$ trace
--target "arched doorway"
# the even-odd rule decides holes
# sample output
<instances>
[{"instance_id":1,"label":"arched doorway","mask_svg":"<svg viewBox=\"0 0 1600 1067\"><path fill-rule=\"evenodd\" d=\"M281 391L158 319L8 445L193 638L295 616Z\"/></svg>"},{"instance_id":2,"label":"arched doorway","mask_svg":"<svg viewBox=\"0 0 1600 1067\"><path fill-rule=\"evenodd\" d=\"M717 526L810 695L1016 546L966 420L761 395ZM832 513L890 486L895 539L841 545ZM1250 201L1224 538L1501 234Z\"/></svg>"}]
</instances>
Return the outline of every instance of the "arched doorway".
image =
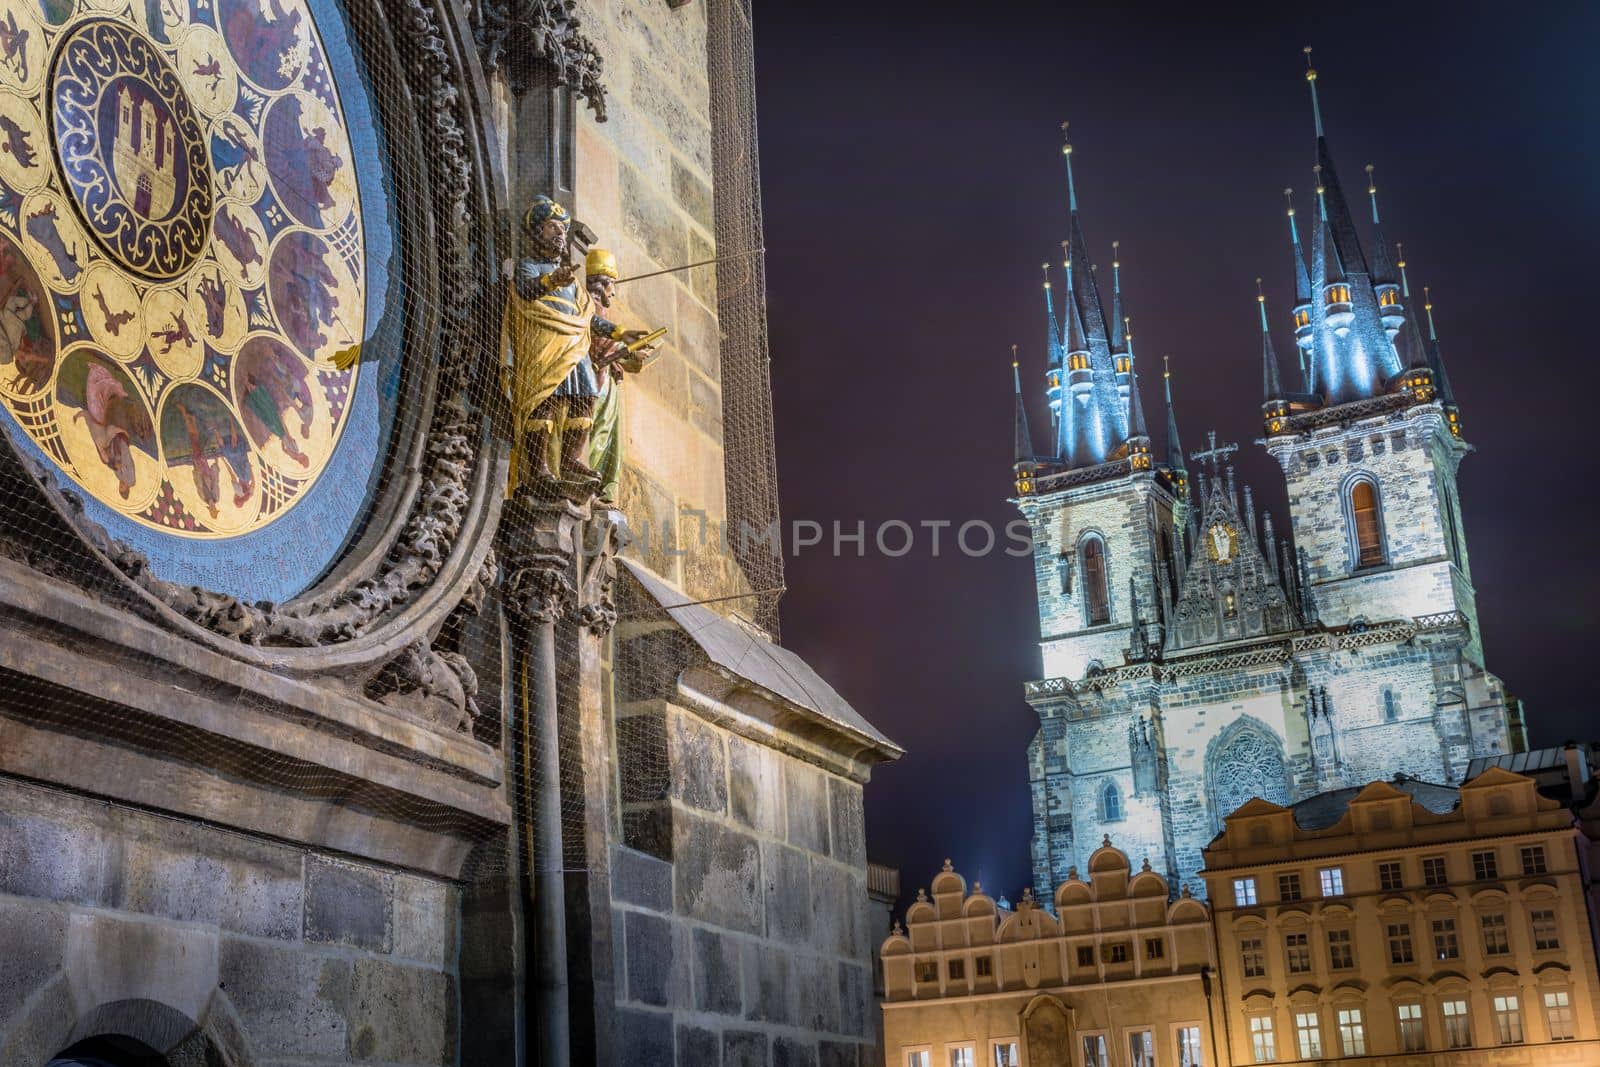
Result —
<instances>
[{"instance_id":1,"label":"arched doorway","mask_svg":"<svg viewBox=\"0 0 1600 1067\"><path fill-rule=\"evenodd\" d=\"M171 1067L168 1060L144 1043L128 1037L109 1035L94 1037L77 1043L57 1054L45 1067Z\"/></svg>"}]
</instances>

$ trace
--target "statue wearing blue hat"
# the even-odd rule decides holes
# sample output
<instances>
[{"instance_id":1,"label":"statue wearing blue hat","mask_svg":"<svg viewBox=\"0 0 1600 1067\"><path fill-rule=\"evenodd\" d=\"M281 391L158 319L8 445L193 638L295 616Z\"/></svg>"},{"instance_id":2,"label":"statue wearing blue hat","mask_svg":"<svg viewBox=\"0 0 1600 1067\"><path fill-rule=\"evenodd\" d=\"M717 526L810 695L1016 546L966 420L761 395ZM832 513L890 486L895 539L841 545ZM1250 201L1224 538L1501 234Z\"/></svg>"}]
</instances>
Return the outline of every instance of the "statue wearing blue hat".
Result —
<instances>
[{"instance_id":1,"label":"statue wearing blue hat","mask_svg":"<svg viewBox=\"0 0 1600 1067\"><path fill-rule=\"evenodd\" d=\"M565 207L543 195L536 197L523 220L523 232L530 254L517 263L506 303L502 329L503 370L513 412L513 441L508 496L520 485L564 480L595 483L600 475L585 462L595 403L601 391L589 353L595 335L625 343L644 337L643 331L626 331L595 313L593 300L585 286L578 284L579 264L566 262L571 218Z\"/></svg>"}]
</instances>

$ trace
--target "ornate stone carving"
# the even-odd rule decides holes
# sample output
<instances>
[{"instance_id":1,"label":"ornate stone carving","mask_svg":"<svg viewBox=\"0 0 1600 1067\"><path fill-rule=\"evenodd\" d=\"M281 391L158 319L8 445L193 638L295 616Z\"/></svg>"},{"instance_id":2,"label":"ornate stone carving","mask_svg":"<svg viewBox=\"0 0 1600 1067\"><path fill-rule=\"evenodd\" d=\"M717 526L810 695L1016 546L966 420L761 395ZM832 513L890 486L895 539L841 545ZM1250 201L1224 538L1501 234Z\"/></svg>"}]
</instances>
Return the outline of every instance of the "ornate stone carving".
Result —
<instances>
[{"instance_id":1,"label":"ornate stone carving","mask_svg":"<svg viewBox=\"0 0 1600 1067\"><path fill-rule=\"evenodd\" d=\"M579 590L575 620L600 638L610 632L617 619L614 591L617 571L616 557L621 541L619 527L607 520L601 520L590 527L590 544L585 546L585 566L583 588Z\"/></svg>"},{"instance_id":2,"label":"ornate stone carving","mask_svg":"<svg viewBox=\"0 0 1600 1067\"><path fill-rule=\"evenodd\" d=\"M459 731L468 731L480 712L475 699L478 689L477 676L467 660L458 653L435 651L426 639L411 643L385 664L364 686L364 695L385 705L425 713L439 726Z\"/></svg>"},{"instance_id":3,"label":"ornate stone carving","mask_svg":"<svg viewBox=\"0 0 1600 1067\"><path fill-rule=\"evenodd\" d=\"M518 561L508 572L502 594L506 608L513 616L531 623L548 624L556 622L570 612L577 601L577 591L568 575L571 560L563 555L537 554Z\"/></svg>"},{"instance_id":4,"label":"ornate stone carving","mask_svg":"<svg viewBox=\"0 0 1600 1067\"><path fill-rule=\"evenodd\" d=\"M503 72L511 91L520 94L533 84L536 67L543 64L557 85L569 87L574 94L585 99L599 121L606 121L605 88L601 79L603 61L594 42L581 32L574 0L481 0L473 6L474 29L485 70L490 73Z\"/></svg>"}]
</instances>

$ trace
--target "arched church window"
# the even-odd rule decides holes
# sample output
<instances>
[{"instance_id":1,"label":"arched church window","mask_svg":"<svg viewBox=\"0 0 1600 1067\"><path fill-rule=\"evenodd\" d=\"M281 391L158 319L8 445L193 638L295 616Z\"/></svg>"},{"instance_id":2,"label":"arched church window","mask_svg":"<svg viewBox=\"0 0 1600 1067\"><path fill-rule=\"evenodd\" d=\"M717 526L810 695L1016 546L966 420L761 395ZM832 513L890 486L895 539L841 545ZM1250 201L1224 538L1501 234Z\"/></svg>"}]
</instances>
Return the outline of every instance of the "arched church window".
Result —
<instances>
[{"instance_id":1,"label":"arched church window","mask_svg":"<svg viewBox=\"0 0 1600 1067\"><path fill-rule=\"evenodd\" d=\"M1118 821L1122 819L1122 810L1120 792L1113 782L1107 781L1102 785L1100 795L1100 819L1105 822Z\"/></svg>"},{"instance_id":2,"label":"arched church window","mask_svg":"<svg viewBox=\"0 0 1600 1067\"><path fill-rule=\"evenodd\" d=\"M1083 584L1087 624L1092 626L1110 622L1109 603L1109 590L1105 545L1098 536L1090 536L1084 540L1081 548Z\"/></svg>"},{"instance_id":3,"label":"arched church window","mask_svg":"<svg viewBox=\"0 0 1600 1067\"><path fill-rule=\"evenodd\" d=\"M1350 486L1348 501L1348 512L1354 544L1353 548L1357 567L1382 566L1386 561L1382 541L1381 520L1378 490L1374 483L1368 478L1360 478Z\"/></svg>"},{"instance_id":4,"label":"arched church window","mask_svg":"<svg viewBox=\"0 0 1600 1067\"><path fill-rule=\"evenodd\" d=\"M1395 722L1398 718L1398 705L1392 689L1384 688L1383 693L1383 700L1384 706L1383 713L1385 722Z\"/></svg>"},{"instance_id":5,"label":"arched church window","mask_svg":"<svg viewBox=\"0 0 1600 1067\"><path fill-rule=\"evenodd\" d=\"M1236 733L1208 755L1207 785L1216 826L1220 829L1224 818L1253 797L1260 797L1275 804L1286 805L1290 800L1281 746L1257 728L1242 723L1235 727Z\"/></svg>"}]
</instances>

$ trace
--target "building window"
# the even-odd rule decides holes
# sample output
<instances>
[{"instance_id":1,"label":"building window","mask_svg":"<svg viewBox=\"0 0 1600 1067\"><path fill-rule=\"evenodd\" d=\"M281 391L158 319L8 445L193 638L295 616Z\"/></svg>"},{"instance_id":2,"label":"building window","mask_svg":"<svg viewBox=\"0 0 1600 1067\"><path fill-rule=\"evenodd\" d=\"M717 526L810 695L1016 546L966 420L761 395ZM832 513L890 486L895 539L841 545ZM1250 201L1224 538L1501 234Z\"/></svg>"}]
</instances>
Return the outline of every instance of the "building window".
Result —
<instances>
[{"instance_id":1,"label":"building window","mask_svg":"<svg viewBox=\"0 0 1600 1067\"><path fill-rule=\"evenodd\" d=\"M971 1045L949 1048L949 1067L975 1067L975 1051Z\"/></svg>"},{"instance_id":2,"label":"building window","mask_svg":"<svg viewBox=\"0 0 1600 1067\"><path fill-rule=\"evenodd\" d=\"M1146 960L1160 960L1164 958L1164 941L1159 938L1149 938L1145 940Z\"/></svg>"},{"instance_id":3,"label":"building window","mask_svg":"<svg viewBox=\"0 0 1600 1067\"><path fill-rule=\"evenodd\" d=\"M1568 992L1563 991L1543 993L1543 998L1550 1037L1552 1041L1574 1040L1575 1034L1573 1016Z\"/></svg>"},{"instance_id":4,"label":"building window","mask_svg":"<svg viewBox=\"0 0 1600 1067\"><path fill-rule=\"evenodd\" d=\"M1094 950L1092 946L1080 946L1077 950L1077 959L1079 967L1092 968L1095 966L1095 961Z\"/></svg>"},{"instance_id":5,"label":"building window","mask_svg":"<svg viewBox=\"0 0 1600 1067\"><path fill-rule=\"evenodd\" d=\"M1248 977L1261 977L1266 974L1265 961L1265 955L1262 940L1255 938L1241 940L1240 944L1243 976Z\"/></svg>"},{"instance_id":6,"label":"building window","mask_svg":"<svg viewBox=\"0 0 1600 1067\"><path fill-rule=\"evenodd\" d=\"M1530 922L1532 929L1535 951L1541 951L1560 949L1560 943L1557 931L1556 915L1553 910L1542 909L1530 911Z\"/></svg>"},{"instance_id":7,"label":"building window","mask_svg":"<svg viewBox=\"0 0 1600 1067\"><path fill-rule=\"evenodd\" d=\"M1287 966L1289 974L1308 973L1312 968L1307 934L1303 933L1285 934L1285 950Z\"/></svg>"},{"instance_id":8,"label":"building window","mask_svg":"<svg viewBox=\"0 0 1600 1067\"><path fill-rule=\"evenodd\" d=\"M1484 953L1489 956L1509 954L1509 944L1507 920L1503 913L1481 915L1480 920L1483 938Z\"/></svg>"},{"instance_id":9,"label":"building window","mask_svg":"<svg viewBox=\"0 0 1600 1067\"><path fill-rule=\"evenodd\" d=\"M1302 896L1301 881L1299 873L1286 873L1278 875L1279 899L1286 902L1299 901Z\"/></svg>"},{"instance_id":10,"label":"building window","mask_svg":"<svg viewBox=\"0 0 1600 1067\"><path fill-rule=\"evenodd\" d=\"M1203 1067L1203 1059L1200 1030L1199 1026L1184 1026L1177 1029L1178 1067Z\"/></svg>"},{"instance_id":11,"label":"building window","mask_svg":"<svg viewBox=\"0 0 1600 1067\"><path fill-rule=\"evenodd\" d=\"M1123 818L1121 808L1120 793L1115 783L1111 781L1105 781L1102 786L1100 792L1100 814L1102 821L1110 822L1119 821Z\"/></svg>"},{"instance_id":12,"label":"building window","mask_svg":"<svg viewBox=\"0 0 1600 1067\"><path fill-rule=\"evenodd\" d=\"M1458 568L1462 565L1460 538L1454 502L1450 494L1445 491L1441 491L1441 495L1444 499L1448 544L1452 559Z\"/></svg>"},{"instance_id":13,"label":"building window","mask_svg":"<svg viewBox=\"0 0 1600 1067\"><path fill-rule=\"evenodd\" d=\"M1383 693L1383 713L1384 721L1390 723L1398 721L1398 705L1392 689L1384 688Z\"/></svg>"},{"instance_id":14,"label":"building window","mask_svg":"<svg viewBox=\"0 0 1600 1067\"><path fill-rule=\"evenodd\" d=\"M1108 572L1105 545L1098 536L1090 536L1083 541L1080 551L1087 624L1091 626L1104 624L1110 621Z\"/></svg>"},{"instance_id":15,"label":"building window","mask_svg":"<svg viewBox=\"0 0 1600 1067\"><path fill-rule=\"evenodd\" d=\"M1522 1043L1524 1039L1518 996L1511 995L1493 996L1493 1007L1498 1040L1501 1045Z\"/></svg>"},{"instance_id":16,"label":"building window","mask_svg":"<svg viewBox=\"0 0 1600 1067\"><path fill-rule=\"evenodd\" d=\"M1124 942L1117 942L1104 945L1104 957L1106 962L1114 964L1128 963L1129 957L1129 945Z\"/></svg>"},{"instance_id":17,"label":"building window","mask_svg":"<svg viewBox=\"0 0 1600 1067\"><path fill-rule=\"evenodd\" d=\"M1386 562L1382 544L1381 524L1379 510L1379 498L1376 486L1370 479L1360 478L1353 483L1349 491L1348 503L1355 559L1357 568L1379 566Z\"/></svg>"},{"instance_id":18,"label":"building window","mask_svg":"<svg viewBox=\"0 0 1600 1067\"><path fill-rule=\"evenodd\" d=\"M975 976L978 978L987 978L992 977L992 959L987 956L978 956L975 960Z\"/></svg>"},{"instance_id":19,"label":"building window","mask_svg":"<svg viewBox=\"0 0 1600 1067\"><path fill-rule=\"evenodd\" d=\"M1428 886L1441 886L1447 883L1446 861L1444 857L1429 857L1423 859L1422 864L1424 883Z\"/></svg>"},{"instance_id":20,"label":"building window","mask_svg":"<svg viewBox=\"0 0 1600 1067\"><path fill-rule=\"evenodd\" d=\"M1019 1043L1015 1041L998 1041L993 1044L993 1067L1020 1067Z\"/></svg>"},{"instance_id":21,"label":"building window","mask_svg":"<svg viewBox=\"0 0 1600 1067\"><path fill-rule=\"evenodd\" d=\"M1431 924L1435 959L1441 961L1459 958L1459 947L1455 921L1453 918L1433 919Z\"/></svg>"},{"instance_id":22,"label":"building window","mask_svg":"<svg viewBox=\"0 0 1600 1067\"><path fill-rule=\"evenodd\" d=\"M1343 895L1344 891L1342 875L1342 868L1334 867L1319 870L1319 875L1322 897L1331 897Z\"/></svg>"},{"instance_id":23,"label":"building window","mask_svg":"<svg viewBox=\"0 0 1600 1067\"><path fill-rule=\"evenodd\" d=\"M1425 1051L1426 1047L1425 1027L1422 1015L1422 1006L1418 1004L1402 1004L1397 1006L1397 1013L1402 1051L1409 1052Z\"/></svg>"},{"instance_id":24,"label":"building window","mask_svg":"<svg viewBox=\"0 0 1600 1067\"><path fill-rule=\"evenodd\" d=\"M964 961L959 959L952 959L947 962L947 971L948 979L952 981L964 981L965 977Z\"/></svg>"},{"instance_id":25,"label":"building window","mask_svg":"<svg viewBox=\"0 0 1600 1067\"><path fill-rule=\"evenodd\" d=\"M1301 1059L1319 1058L1322 1053L1318 1017L1315 1011L1295 1013L1296 1038Z\"/></svg>"},{"instance_id":26,"label":"building window","mask_svg":"<svg viewBox=\"0 0 1600 1067\"><path fill-rule=\"evenodd\" d=\"M1357 1008L1338 1009L1338 1023L1341 1051L1344 1056L1360 1056L1366 1053L1364 1026L1361 1009Z\"/></svg>"},{"instance_id":27,"label":"building window","mask_svg":"<svg viewBox=\"0 0 1600 1067\"><path fill-rule=\"evenodd\" d=\"M906 1054L906 1067L930 1067L931 1056L931 1052L923 1049L908 1051Z\"/></svg>"},{"instance_id":28,"label":"building window","mask_svg":"<svg viewBox=\"0 0 1600 1067\"><path fill-rule=\"evenodd\" d=\"M1129 1067L1155 1067L1155 1058L1153 1034L1148 1030L1130 1032L1129 1037Z\"/></svg>"},{"instance_id":29,"label":"building window","mask_svg":"<svg viewBox=\"0 0 1600 1067\"><path fill-rule=\"evenodd\" d=\"M1257 896L1255 880L1251 878L1234 879L1234 893L1236 906L1242 907L1253 906L1257 903Z\"/></svg>"},{"instance_id":30,"label":"building window","mask_svg":"<svg viewBox=\"0 0 1600 1067\"><path fill-rule=\"evenodd\" d=\"M1250 1016L1249 1024L1253 1057L1255 1063L1271 1062L1276 1059L1273 1019L1268 1015Z\"/></svg>"},{"instance_id":31,"label":"building window","mask_svg":"<svg viewBox=\"0 0 1600 1067\"><path fill-rule=\"evenodd\" d=\"M1082 1039L1083 1046L1085 1067L1109 1067L1109 1054L1106 1036L1102 1034L1084 1035Z\"/></svg>"},{"instance_id":32,"label":"building window","mask_svg":"<svg viewBox=\"0 0 1600 1067\"><path fill-rule=\"evenodd\" d=\"M1494 851L1482 851L1471 854L1475 879L1480 881L1498 878L1496 858Z\"/></svg>"},{"instance_id":33,"label":"building window","mask_svg":"<svg viewBox=\"0 0 1600 1067\"><path fill-rule=\"evenodd\" d=\"M916 981L923 983L938 982L938 969L936 961L917 961L916 966Z\"/></svg>"},{"instance_id":34,"label":"building window","mask_svg":"<svg viewBox=\"0 0 1600 1067\"><path fill-rule=\"evenodd\" d=\"M1545 851L1542 846L1527 846L1520 850L1521 867L1523 875L1534 875L1547 873Z\"/></svg>"},{"instance_id":35,"label":"building window","mask_svg":"<svg viewBox=\"0 0 1600 1067\"><path fill-rule=\"evenodd\" d=\"M1391 964L1408 964L1414 962L1414 955L1409 923L1391 923L1386 925L1386 931Z\"/></svg>"},{"instance_id":36,"label":"building window","mask_svg":"<svg viewBox=\"0 0 1600 1067\"><path fill-rule=\"evenodd\" d=\"M1468 1048L1472 1046L1470 1019L1466 1000L1445 1000L1442 1005L1446 1046L1453 1049Z\"/></svg>"},{"instance_id":37,"label":"building window","mask_svg":"<svg viewBox=\"0 0 1600 1067\"><path fill-rule=\"evenodd\" d=\"M1404 882L1401 861L1389 861L1378 864L1378 870L1381 890L1386 891L1399 890L1404 888Z\"/></svg>"},{"instance_id":38,"label":"building window","mask_svg":"<svg viewBox=\"0 0 1600 1067\"><path fill-rule=\"evenodd\" d=\"M1347 930L1330 930L1327 934L1330 970L1341 970L1354 968L1351 932Z\"/></svg>"}]
</instances>

